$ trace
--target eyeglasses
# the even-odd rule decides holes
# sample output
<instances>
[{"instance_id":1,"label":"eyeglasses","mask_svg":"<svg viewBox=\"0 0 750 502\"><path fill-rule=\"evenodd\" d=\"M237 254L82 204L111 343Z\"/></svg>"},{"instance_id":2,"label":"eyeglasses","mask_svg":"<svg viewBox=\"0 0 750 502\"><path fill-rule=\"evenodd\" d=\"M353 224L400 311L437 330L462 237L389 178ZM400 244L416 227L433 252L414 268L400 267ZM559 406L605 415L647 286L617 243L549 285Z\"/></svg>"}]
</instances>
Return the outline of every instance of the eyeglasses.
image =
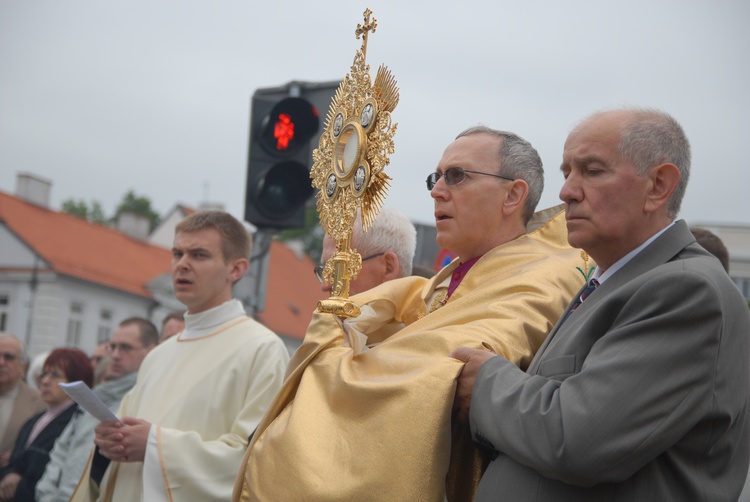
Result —
<instances>
[{"instance_id":1,"label":"eyeglasses","mask_svg":"<svg viewBox=\"0 0 750 502\"><path fill-rule=\"evenodd\" d=\"M324 281L323 275L324 265L319 265L314 268L314 272L317 278L322 285ZM381 256L385 254L385 252L380 252L368 256L362 259L362 262Z\"/></svg>"},{"instance_id":2,"label":"eyeglasses","mask_svg":"<svg viewBox=\"0 0 750 502\"><path fill-rule=\"evenodd\" d=\"M0 358L5 359L5 360L10 362L14 361L18 359L18 355L12 352L3 352L5 353L0 353Z\"/></svg>"},{"instance_id":3,"label":"eyeglasses","mask_svg":"<svg viewBox=\"0 0 750 502\"><path fill-rule=\"evenodd\" d=\"M427 190L432 190L435 185L441 177L444 177L446 184L450 186L456 185L462 183L466 178L466 173L476 174L490 176L510 181L514 181L516 179L496 174L471 170L466 170L459 167L450 167L443 173L432 172L426 179Z\"/></svg>"},{"instance_id":4,"label":"eyeglasses","mask_svg":"<svg viewBox=\"0 0 750 502\"><path fill-rule=\"evenodd\" d=\"M109 343L108 348L109 352L113 353L118 350L125 355L133 350L139 350L144 347L135 347L129 344L125 343Z\"/></svg>"},{"instance_id":5,"label":"eyeglasses","mask_svg":"<svg viewBox=\"0 0 750 502\"><path fill-rule=\"evenodd\" d=\"M52 380L64 380L67 378L65 374L59 372L54 370L50 370L46 371L43 371L40 376L40 380L46 377L50 378Z\"/></svg>"}]
</instances>

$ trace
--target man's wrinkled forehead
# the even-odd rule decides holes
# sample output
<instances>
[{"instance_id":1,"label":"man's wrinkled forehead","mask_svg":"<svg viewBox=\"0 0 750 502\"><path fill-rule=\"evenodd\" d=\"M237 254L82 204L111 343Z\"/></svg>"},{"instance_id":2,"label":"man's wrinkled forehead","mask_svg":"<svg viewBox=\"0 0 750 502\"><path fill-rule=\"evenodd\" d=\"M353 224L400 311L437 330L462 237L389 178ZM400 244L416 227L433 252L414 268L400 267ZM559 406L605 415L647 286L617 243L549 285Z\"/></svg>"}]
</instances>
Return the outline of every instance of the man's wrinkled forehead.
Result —
<instances>
[{"instance_id":1,"label":"man's wrinkled forehead","mask_svg":"<svg viewBox=\"0 0 750 502\"><path fill-rule=\"evenodd\" d=\"M597 137L620 138L626 126L636 119L634 113L628 110L613 110L594 114L584 119L575 126L569 134L565 144L567 145L572 141L581 140L581 138Z\"/></svg>"},{"instance_id":2,"label":"man's wrinkled forehead","mask_svg":"<svg viewBox=\"0 0 750 502\"><path fill-rule=\"evenodd\" d=\"M623 131L626 123L627 115L611 113L603 113L586 119L577 125L569 134L564 145L563 159L564 163L571 157L604 157L619 149Z\"/></svg>"}]
</instances>

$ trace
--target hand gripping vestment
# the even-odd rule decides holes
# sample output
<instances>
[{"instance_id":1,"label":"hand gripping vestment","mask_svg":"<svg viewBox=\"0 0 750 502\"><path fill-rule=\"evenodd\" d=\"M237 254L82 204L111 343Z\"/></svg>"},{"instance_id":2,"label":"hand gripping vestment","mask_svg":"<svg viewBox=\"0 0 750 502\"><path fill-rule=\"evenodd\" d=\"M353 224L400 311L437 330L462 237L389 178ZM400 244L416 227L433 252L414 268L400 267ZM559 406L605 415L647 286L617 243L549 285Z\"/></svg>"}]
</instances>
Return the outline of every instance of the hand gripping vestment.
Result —
<instances>
[{"instance_id":1,"label":"hand gripping vestment","mask_svg":"<svg viewBox=\"0 0 750 502\"><path fill-rule=\"evenodd\" d=\"M157 426L159 465L167 492L159 495L160 500L193 502L200 501L229 500L232 486L251 435L275 393L280 388L289 356L282 342L275 334L250 318L242 317L221 324L212 335L181 341L179 336L171 337L151 351L140 368L136 385L124 398L118 415L141 418ZM98 500L131 501L141 500L143 469L143 462L111 462L101 482ZM94 494L82 495L94 483L89 483L88 468L72 500L95 500Z\"/></svg>"},{"instance_id":2,"label":"hand gripping vestment","mask_svg":"<svg viewBox=\"0 0 750 502\"><path fill-rule=\"evenodd\" d=\"M329 500L416 501L470 500L481 475L482 455L473 443L468 427L451 427L452 404L462 363L447 356L455 347L483 348L483 343L522 367L526 366L577 290L586 282L577 268L584 266L580 251L568 247L564 216L559 207L539 217L547 221L541 227L488 252L474 265L443 307L429 313L435 288L444 283L458 263L452 263L429 281L414 276L390 282L351 298L364 309L361 317L373 317L372 326L354 319L368 339L364 345L342 328L336 316L315 312L303 343L292 358L284 384L262 421L246 455L235 486L233 501Z\"/></svg>"}]
</instances>

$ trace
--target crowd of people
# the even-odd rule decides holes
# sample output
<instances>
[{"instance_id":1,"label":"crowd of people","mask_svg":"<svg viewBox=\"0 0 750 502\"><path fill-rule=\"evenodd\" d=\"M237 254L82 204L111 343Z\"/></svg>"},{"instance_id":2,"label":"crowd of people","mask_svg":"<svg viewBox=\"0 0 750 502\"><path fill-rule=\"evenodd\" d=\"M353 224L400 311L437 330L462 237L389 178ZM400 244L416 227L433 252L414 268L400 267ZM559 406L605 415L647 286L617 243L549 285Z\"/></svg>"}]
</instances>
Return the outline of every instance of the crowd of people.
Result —
<instances>
[{"instance_id":1,"label":"crowd of people","mask_svg":"<svg viewBox=\"0 0 750 502\"><path fill-rule=\"evenodd\" d=\"M16 337L6 333L0 334L0 348L4 354L0 369L2 398L10 398L3 402L3 419L7 413L8 420L3 423L3 445L0 460L0 500L60 502L69 501L77 485L92 449L96 419L76 405L58 384L81 381L92 388L95 395L115 414L125 393L133 387L141 364L147 353L159 343L160 335L153 323L145 318L132 317L121 321L110 339L100 343L89 356L76 348L60 348L45 353L35 387L31 388L23 379L27 371L31 374L30 364L24 343ZM182 320L182 312L170 313L168 319Z\"/></svg>"},{"instance_id":2,"label":"crowd of people","mask_svg":"<svg viewBox=\"0 0 750 502\"><path fill-rule=\"evenodd\" d=\"M234 284L247 272L251 241L242 223L222 211L199 211L176 225L172 257L173 292L187 310L164 317L160 331L149 319L127 318L89 356L75 348L58 348L40 356L36 375L23 342L11 334L0 334L0 501L389 500L504 500L525 501L738 500L750 465L750 311L728 274L728 253L719 238L704 229L690 229L678 216L690 173L690 144L676 119L658 110L630 108L595 113L579 122L569 134L562 151L560 206L538 210L545 175L537 149L515 133L479 126L464 130L448 145L426 184L434 203L438 245L457 257L434 275L412 270L417 231L404 215L386 208L366 233L357 219L351 244L362 255L362 269L348 290L362 314L343 320L331 314L314 312L304 341L291 358L279 337L246 315L243 305L231 296ZM83 380L119 420L100 422L77 406L58 384ZM336 242L325 240L322 263L336 253ZM321 266L315 270L324 291L331 291Z\"/></svg>"}]
</instances>

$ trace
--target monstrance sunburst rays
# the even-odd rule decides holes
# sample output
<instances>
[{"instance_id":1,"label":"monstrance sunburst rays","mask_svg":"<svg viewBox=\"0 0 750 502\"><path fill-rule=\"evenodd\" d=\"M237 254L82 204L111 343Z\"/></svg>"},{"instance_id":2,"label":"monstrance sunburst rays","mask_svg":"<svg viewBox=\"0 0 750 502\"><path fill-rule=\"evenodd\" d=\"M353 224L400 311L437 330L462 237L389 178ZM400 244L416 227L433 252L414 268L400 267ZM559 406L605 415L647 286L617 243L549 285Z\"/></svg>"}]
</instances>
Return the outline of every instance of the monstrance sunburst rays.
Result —
<instances>
[{"instance_id":1,"label":"monstrance sunburst rays","mask_svg":"<svg viewBox=\"0 0 750 502\"><path fill-rule=\"evenodd\" d=\"M363 231L367 231L372 225L384 202L391 178L383 171L389 163L389 156L395 151L393 139L398 125L392 122L391 113L399 102L399 92L394 78L384 65L379 67L374 83L371 82L370 68L366 61L368 33L376 31L377 19L369 20L372 12L369 8L364 13L364 24L359 24L355 31L356 39L363 38L362 47L355 55L351 69L337 89L326 117L325 128L318 147L313 153L313 165L310 176L317 191L317 207L323 229L336 243L336 252L325 265L323 275L327 283L332 283L332 296L318 304L318 311L333 313L341 317L353 317L359 315L359 307L348 300L350 280L356 277L362 267L361 257L351 246L351 239L358 208L361 215Z\"/></svg>"}]
</instances>

